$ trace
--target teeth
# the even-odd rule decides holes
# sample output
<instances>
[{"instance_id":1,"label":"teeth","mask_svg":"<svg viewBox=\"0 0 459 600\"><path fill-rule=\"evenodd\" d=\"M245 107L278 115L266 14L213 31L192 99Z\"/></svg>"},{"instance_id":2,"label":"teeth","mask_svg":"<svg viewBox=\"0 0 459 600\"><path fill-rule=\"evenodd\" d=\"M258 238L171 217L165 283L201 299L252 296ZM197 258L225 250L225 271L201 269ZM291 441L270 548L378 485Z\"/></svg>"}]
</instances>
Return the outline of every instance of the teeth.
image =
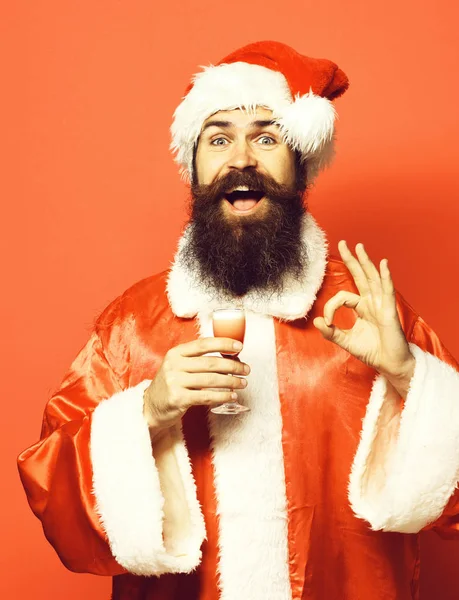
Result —
<instances>
[{"instance_id":1,"label":"teeth","mask_svg":"<svg viewBox=\"0 0 459 600\"><path fill-rule=\"evenodd\" d=\"M236 191L248 192L249 191L249 187L247 186L240 186L232 190L233 192Z\"/></svg>"}]
</instances>

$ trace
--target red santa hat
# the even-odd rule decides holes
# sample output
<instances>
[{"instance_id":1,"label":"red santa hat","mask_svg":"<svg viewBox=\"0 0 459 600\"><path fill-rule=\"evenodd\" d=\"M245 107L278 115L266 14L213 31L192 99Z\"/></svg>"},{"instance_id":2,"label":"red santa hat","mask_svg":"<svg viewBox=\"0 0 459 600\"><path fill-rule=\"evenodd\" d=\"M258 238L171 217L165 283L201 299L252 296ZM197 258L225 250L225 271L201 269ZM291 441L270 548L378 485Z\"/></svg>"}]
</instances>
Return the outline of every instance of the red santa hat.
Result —
<instances>
[{"instance_id":1,"label":"red santa hat","mask_svg":"<svg viewBox=\"0 0 459 600\"><path fill-rule=\"evenodd\" d=\"M346 74L331 60L306 57L283 43L270 41L251 43L227 56L214 66L204 67L202 71L194 76L182 101L175 111L171 128L172 138L171 146L183 174L191 179L194 147L198 140L203 124L207 118L219 111L237 109L254 110L258 105L272 110L274 119L279 125L286 143L299 152L308 163L308 181L314 178L320 169L329 163L333 155L336 112L331 101L344 93L349 84Z\"/></svg>"}]
</instances>

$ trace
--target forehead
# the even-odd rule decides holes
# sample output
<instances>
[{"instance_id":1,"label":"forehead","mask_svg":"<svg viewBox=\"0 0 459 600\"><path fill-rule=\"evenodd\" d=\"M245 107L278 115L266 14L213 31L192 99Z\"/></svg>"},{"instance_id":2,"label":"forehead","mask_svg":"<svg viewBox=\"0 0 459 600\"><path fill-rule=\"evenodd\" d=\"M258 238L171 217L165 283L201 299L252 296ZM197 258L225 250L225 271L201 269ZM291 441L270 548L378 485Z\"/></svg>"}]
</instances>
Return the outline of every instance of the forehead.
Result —
<instances>
[{"instance_id":1,"label":"forehead","mask_svg":"<svg viewBox=\"0 0 459 600\"><path fill-rule=\"evenodd\" d=\"M236 109L232 110L219 111L213 114L206 119L203 124L203 129L207 123L214 120L231 122L233 124L237 127L243 128L255 120L271 120L273 116L272 110L262 107L256 107L255 110Z\"/></svg>"}]
</instances>

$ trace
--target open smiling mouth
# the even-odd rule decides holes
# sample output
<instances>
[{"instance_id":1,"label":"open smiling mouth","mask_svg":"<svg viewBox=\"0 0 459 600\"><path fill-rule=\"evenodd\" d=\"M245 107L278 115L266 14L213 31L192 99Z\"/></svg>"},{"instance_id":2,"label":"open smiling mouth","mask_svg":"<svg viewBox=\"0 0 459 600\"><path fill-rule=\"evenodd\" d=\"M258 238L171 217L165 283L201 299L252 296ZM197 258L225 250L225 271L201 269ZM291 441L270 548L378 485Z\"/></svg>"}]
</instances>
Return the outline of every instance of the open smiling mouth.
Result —
<instances>
[{"instance_id":1,"label":"open smiling mouth","mask_svg":"<svg viewBox=\"0 0 459 600\"><path fill-rule=\"evenodd\" d=\"M232 212L238 214L245 214L253 211L264 197L264 192L257 190L249 189L249 186L240 186L233 191L225 194L224 197L226 201L230 204Z\"/></svg>"}]
</instances>

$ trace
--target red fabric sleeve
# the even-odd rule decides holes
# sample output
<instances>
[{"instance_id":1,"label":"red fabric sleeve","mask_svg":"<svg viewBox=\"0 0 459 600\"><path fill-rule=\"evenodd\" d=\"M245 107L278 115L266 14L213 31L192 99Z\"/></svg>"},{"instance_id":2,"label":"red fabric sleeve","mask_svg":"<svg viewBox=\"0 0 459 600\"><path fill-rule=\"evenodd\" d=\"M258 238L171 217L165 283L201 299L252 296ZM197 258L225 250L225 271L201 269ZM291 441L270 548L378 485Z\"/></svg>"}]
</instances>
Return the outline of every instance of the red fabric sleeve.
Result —
<instances>
[{"instance_id":1,"label":"red fabric sleeve","mask_svg":"<svg viewBox=\"0 0 459 600\"><path fill-rule=\"evenodd\" d=\"M21 453L18 459L19 472L31 509L40 520L46 537L56 551L64 565L72 571L112 576L127 572L114 560L95 509L95 498L92 492L93 476L89 447L92 413L99 402L112 396L121 389L116 377L107 361L98 335L95 332L74 361L58 392L51 398L45 409L40 441Z\"/></svg>"},{"instance_id":2,"label":"red fabric sleeve","mask_svg":"<svg viewBox=\"0 0 459 600\"><path fill-rule=\"evenodd\" d=\"M435 356L452 367L459 372L459 365L442 343L436 334L422 318L418 317L414 326L410 341L418 346L423 350ZM435 521L424 528L423 530L427 530L434 529L441 537L459 539L459 490L457 489L450 499L441 516ZM456 401L459 402L459 396Z\"/></svg>"}]
</instances>

